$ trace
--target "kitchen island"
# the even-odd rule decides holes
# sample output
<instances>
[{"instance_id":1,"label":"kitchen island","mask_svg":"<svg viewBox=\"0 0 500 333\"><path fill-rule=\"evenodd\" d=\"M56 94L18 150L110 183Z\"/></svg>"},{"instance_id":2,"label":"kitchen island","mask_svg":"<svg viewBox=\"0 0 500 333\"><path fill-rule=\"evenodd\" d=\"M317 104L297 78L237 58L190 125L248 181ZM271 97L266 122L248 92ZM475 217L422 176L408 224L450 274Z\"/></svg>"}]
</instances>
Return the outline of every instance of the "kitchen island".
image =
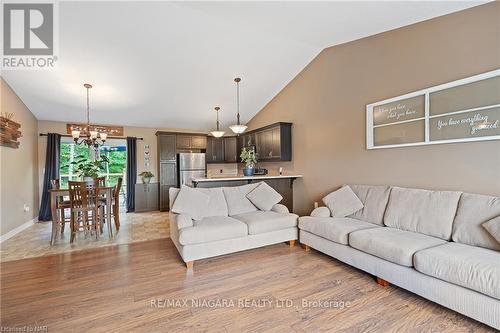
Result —
<instances>
[{"instance_id":1,"label":"kitchen island","mask_svg":"<svg viewBox=\"0 0 500 333\"><path fill-rule=\"evenodd\" d=\"M244 176L218 177L206 178L194 178L192 181L194 187L203 188L226 187L239 186L264 181L275 190L282 195L283 199L281 203L286 206L293 213L293 185L295 180L304 177L301 175L255 175L250 177Z\"/></svg>"}]
</instances>

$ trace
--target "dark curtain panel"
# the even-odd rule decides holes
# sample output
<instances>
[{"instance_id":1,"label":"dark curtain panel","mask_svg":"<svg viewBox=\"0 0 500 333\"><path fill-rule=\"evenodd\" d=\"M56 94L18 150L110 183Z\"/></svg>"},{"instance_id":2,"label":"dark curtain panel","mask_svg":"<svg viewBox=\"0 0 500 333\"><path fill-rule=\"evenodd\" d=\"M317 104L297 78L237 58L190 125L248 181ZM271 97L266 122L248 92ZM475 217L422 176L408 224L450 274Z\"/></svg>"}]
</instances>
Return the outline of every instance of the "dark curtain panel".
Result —
<instances>
[{"instance_id":1,"label":"dark curtain panel","mask_svg":"<svg viewBox=\"0 0 500 333\"><path fill-rule=\"evenodd\" d=\"M52 217L51 212L50 193L48 191L51 187L51 180L59 179L60 153L61 135L54 133L49 133L47 139L45 169L43 186L42 197L39 212L39 221L51 221Z\"/></svg>"},{"instance_id":2,"label":"dark curtain panel","mask_svg":"<svg viewBox=\"0 0 500 333\"><path fill-rule=\"evenodd\" d=\"M127 199L127 212L135 212L135 187L137 175L137 138L133 137L127 137Z\"/></svg>"}]
</instances>

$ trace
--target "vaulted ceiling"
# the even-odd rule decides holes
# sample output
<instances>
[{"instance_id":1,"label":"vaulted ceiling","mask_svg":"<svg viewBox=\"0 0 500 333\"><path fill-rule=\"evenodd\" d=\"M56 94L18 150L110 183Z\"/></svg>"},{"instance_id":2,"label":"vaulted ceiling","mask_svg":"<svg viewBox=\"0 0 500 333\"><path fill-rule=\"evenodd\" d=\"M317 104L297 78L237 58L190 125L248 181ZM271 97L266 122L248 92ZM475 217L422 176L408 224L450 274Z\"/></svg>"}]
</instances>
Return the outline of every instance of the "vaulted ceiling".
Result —
<instances>
[{"instance_id":1,"label":"vaulted ceiling","mask_svg":"<svg viewBox=\"0 0 500 333\"><path fill-rule=\"evenodd\" d=\"M324 48L478 5L483 2L428 1L412 2L170 2L124 2L67 1L59 3L59 52L55 70L5 71L1 74L39 120L85 121L85 95L84 82L92 83L94 87L91 92L91 121L97 123L166 128L182 128L208 131L214 127L215 120L214 105L221 105L221 122L224 128L235 122L236 105L234 77L241 76L241 105L242 121L248 121L309 63Z\"/></svg>"}]
</instances>

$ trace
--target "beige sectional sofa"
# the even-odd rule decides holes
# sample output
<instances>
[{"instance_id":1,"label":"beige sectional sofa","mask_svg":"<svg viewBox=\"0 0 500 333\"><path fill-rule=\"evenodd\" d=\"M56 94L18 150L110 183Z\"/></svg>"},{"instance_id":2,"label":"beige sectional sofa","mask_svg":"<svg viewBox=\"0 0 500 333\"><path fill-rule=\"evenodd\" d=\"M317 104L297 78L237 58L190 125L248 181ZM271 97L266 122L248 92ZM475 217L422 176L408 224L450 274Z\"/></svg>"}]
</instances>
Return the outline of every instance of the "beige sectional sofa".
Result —
<instances>
[{"instance_id":1,"label":"beige sectional sofa","mask_svg":"<svg viewBox=\"0 0 500 333\"><path fill-rule=\"evenodd\" d=\"M315 210L310 216L299 218L299 240L306 248L310 247L376 276L381 283L387 281L500 330L500 244L480 224L500 215L500 198L489 196L447 191L433 191L383 186L349 185L364 205L362 209L344 218L325 217L325 207Z\"/></svg>"},{"instance_id":2,"label":"beige sectional sofa","mask_svg":"<svg viewBox=\"0 0 500 333\"><path fill-rule=\"evenodd\" d=\"M185 214L170 213L170 236L185 263L188 268L192 267L194 261L197 260L245 250L269 245L287 241L292 246L298 238L298 231L297 226L298 216L290 213L286 206L279 204L274 205L269 211L260 210L247 199L246 195L260 183L233 187L197 189L210 197L209 204L209 211L205 212L203 219L195 220ZM172 209L180 189L171 188L169 194L171 210Z\"/></svg>"}]
</instances>

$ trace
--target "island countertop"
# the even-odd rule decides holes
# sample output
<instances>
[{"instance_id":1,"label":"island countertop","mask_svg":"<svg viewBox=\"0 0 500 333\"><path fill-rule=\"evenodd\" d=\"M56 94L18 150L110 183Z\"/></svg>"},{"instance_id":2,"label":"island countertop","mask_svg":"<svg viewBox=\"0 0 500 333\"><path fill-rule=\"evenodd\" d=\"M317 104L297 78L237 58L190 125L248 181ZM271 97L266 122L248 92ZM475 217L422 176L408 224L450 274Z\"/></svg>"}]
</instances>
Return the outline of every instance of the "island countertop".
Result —
<instances>
[{"instance_id":1,"label":"island countertop","mask_svg":"<svg viewBox=\"0 0 500 333\"><path fill-rule=\"evenodd\" d=\"M256 180L279 179L291 179L302 178L302 175L297 175L291 174L293 175L265 175L243 176L220 177L202 178L198 178L192 179L193 183L213 182L230 181L249 181Z\"/></svg>"}]
</instances>

